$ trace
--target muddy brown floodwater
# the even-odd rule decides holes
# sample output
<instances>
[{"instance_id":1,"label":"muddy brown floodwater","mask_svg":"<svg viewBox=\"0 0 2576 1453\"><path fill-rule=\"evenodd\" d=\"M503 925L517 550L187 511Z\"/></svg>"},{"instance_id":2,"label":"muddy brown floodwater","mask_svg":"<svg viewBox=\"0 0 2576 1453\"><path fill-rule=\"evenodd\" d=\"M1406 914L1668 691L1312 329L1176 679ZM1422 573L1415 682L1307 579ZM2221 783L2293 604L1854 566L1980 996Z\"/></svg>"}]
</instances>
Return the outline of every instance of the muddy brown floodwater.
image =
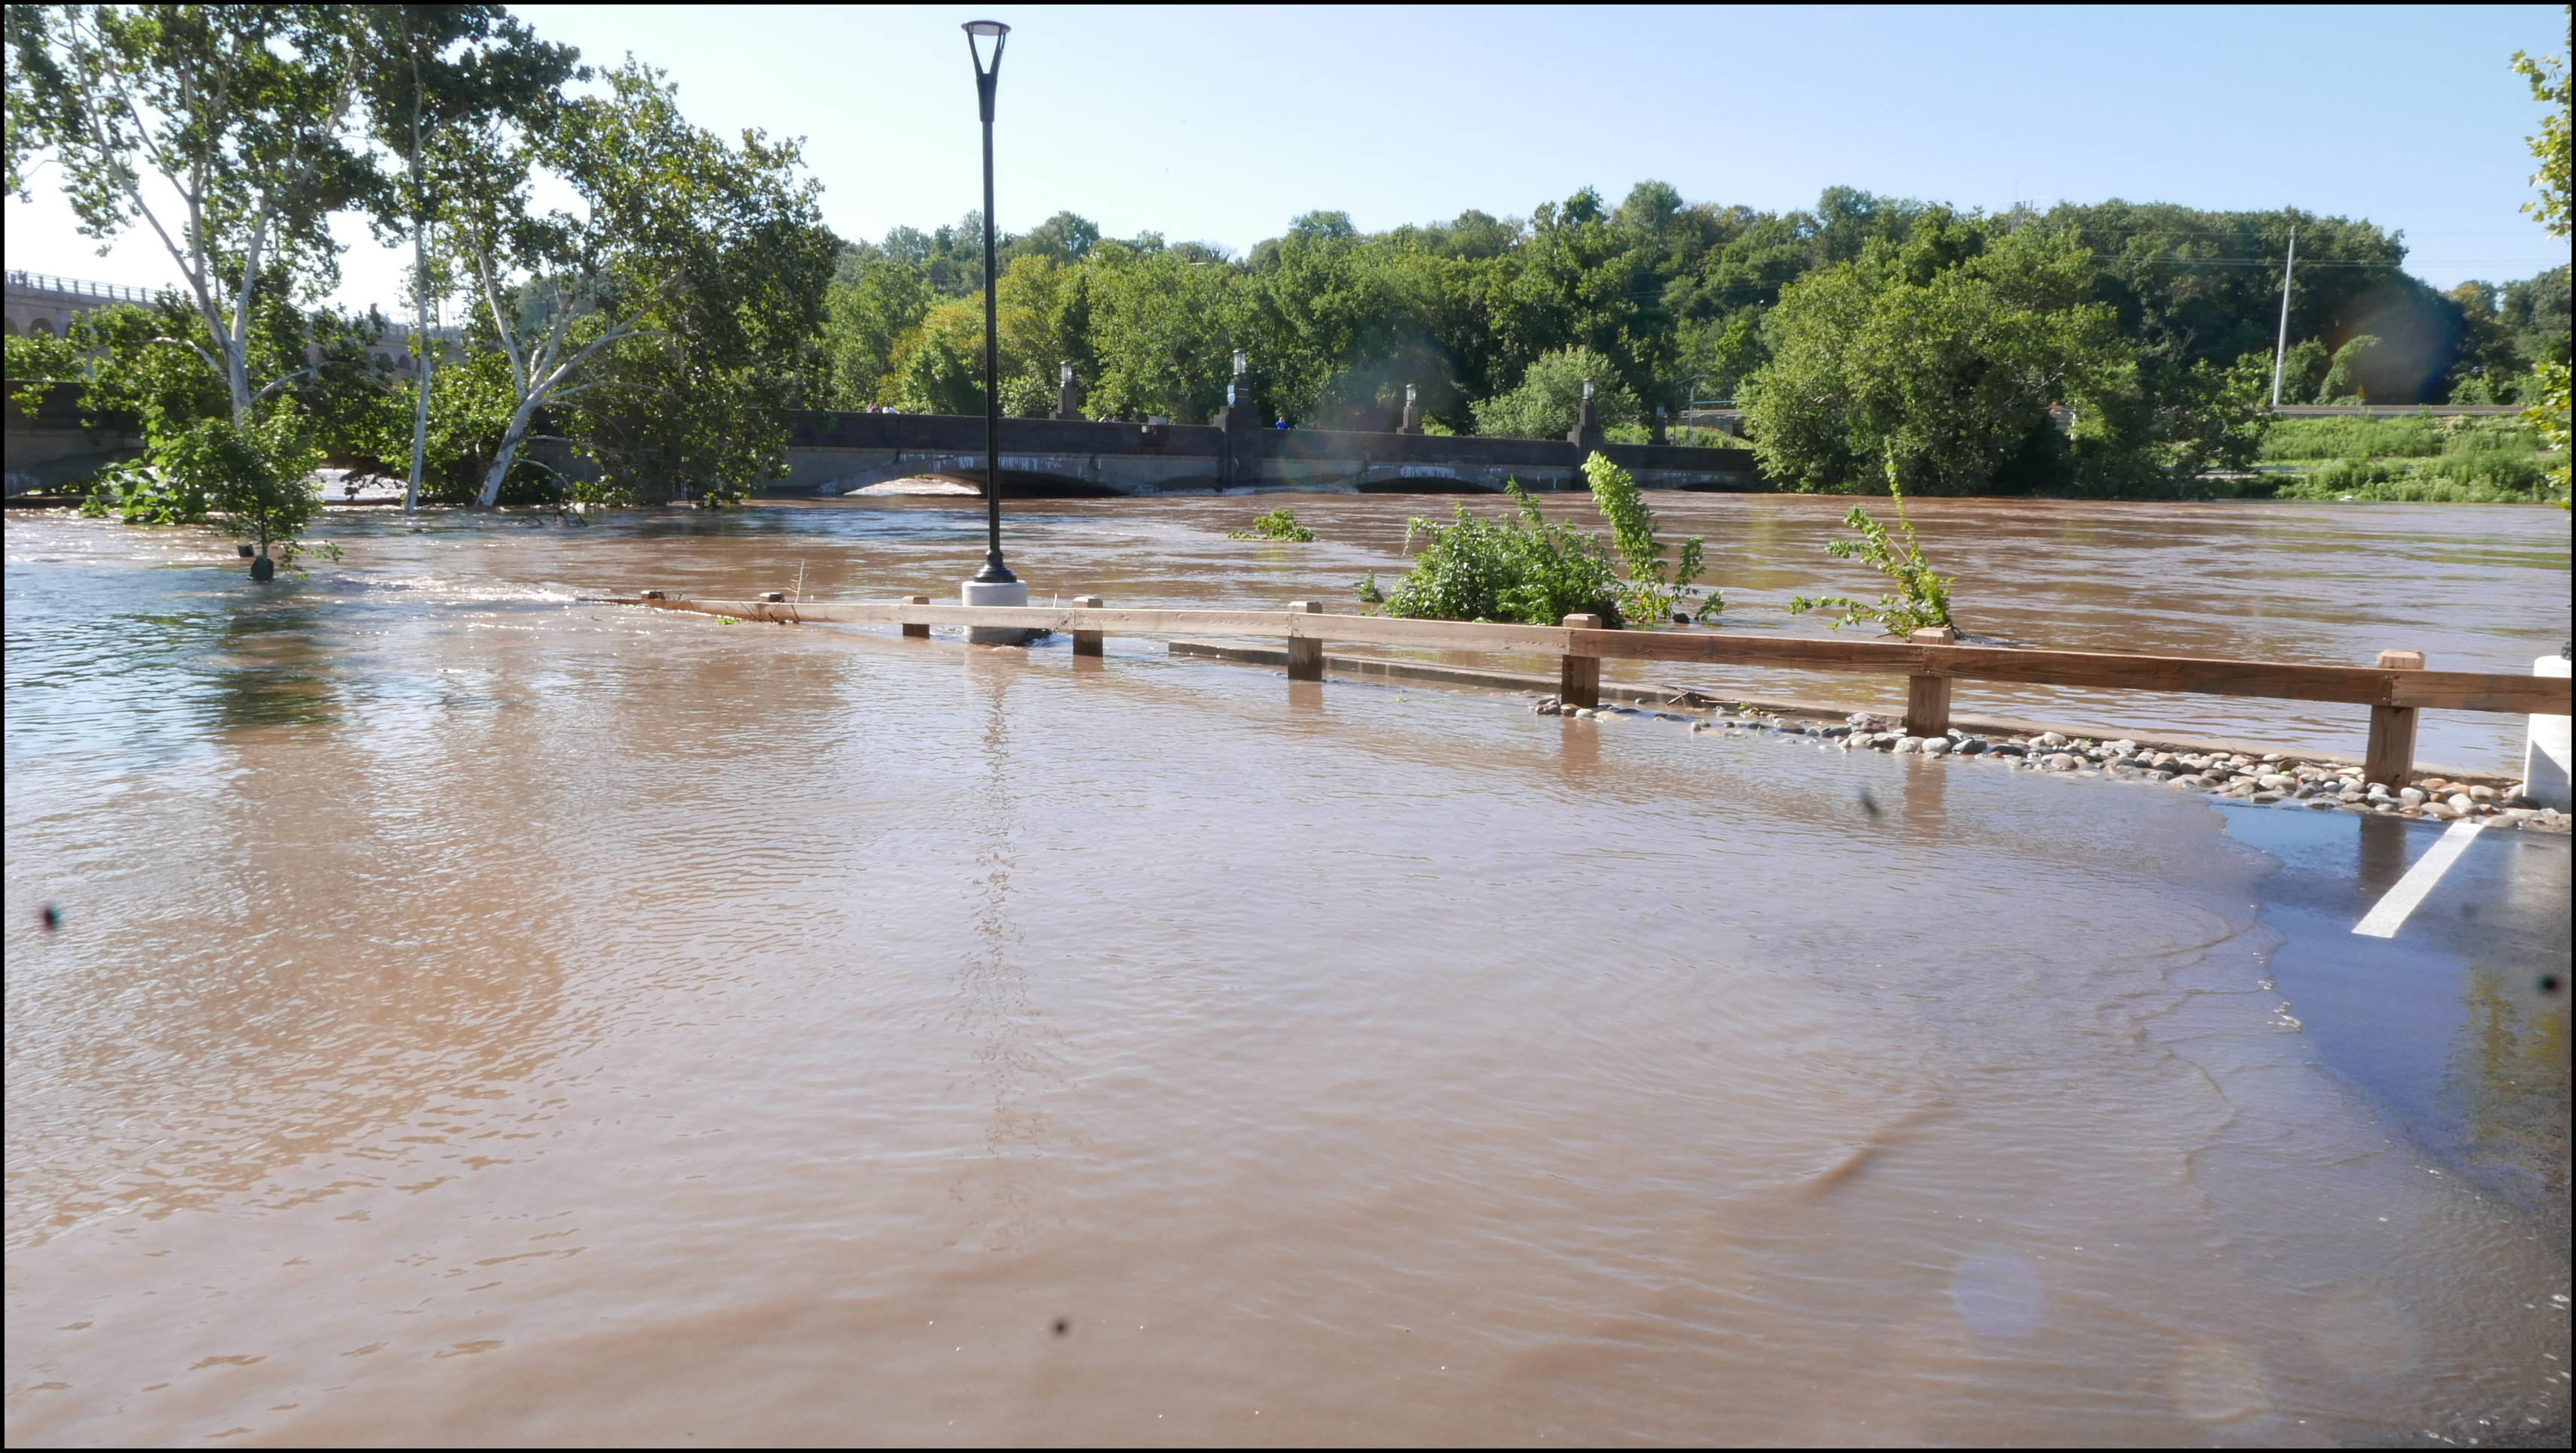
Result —
<instances>
[{"instance_id":1,"label":"muddy brown floodwater","mask_svg":"<svg viewBox=\"0 0 2576 1453\"><path fill-rule=\"evenodd\" d=\"M2317 1055L2269 979L2253 884L2273 867L2198 797L1634 723L1542 719L1502 696L1281 679L1114 638L1103 663L857 630L761 628L578 603L587 589L947 595L976 558L979 518L953 501L888 501L556 525L335 514L344 561L256 591L211 538L14 513L7 523L8 1433L12 1445L1925 1442L2333 1444L2542 1437L2567 1426L2567 1248L2430 1161ZM2565 517L2510 509L1925 505L1920 520L1973 628L2054 644L2355 662L2407 645L2441 666L2520 670L2568 631ZM1141 604L1340 598L1436 500L1288 500L1325 538L1305 548L1223 540L1268 501L1032 502L1011 508L1013 561L1037 592ZM1669 524L1704 532L1742 629L1788 630L1786 594L1866 582L1823 559L1833 503L1657 498ZM2359 718L2298 705L1962 692L1962 707L2356 749ZM2427 759L2501 766L2512 723L2433 718ZM1849 698L1866 684L1746 678L1727 687Z\"/></svg>"}]
</instances>

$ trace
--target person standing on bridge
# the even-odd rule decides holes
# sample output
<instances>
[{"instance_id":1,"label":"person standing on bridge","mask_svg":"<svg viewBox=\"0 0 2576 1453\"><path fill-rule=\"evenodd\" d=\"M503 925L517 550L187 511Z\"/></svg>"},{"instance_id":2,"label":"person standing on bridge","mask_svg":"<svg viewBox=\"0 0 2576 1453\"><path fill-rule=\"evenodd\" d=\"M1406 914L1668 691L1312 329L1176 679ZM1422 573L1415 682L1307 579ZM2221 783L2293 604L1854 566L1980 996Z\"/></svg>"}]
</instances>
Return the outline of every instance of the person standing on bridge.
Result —
<instances>
[{"instance_id":1,"label":"person standing on bridge","mask_svg":"<svg viewBox=\"0 0 2576 1453\"><path fill-rule=\"evenodd\" d=\"M1285 430L1291 427L1290 422L1282 415L1277 416L1274 424L1274 428L1280 430Z\"/></svg>"}]
</instances>

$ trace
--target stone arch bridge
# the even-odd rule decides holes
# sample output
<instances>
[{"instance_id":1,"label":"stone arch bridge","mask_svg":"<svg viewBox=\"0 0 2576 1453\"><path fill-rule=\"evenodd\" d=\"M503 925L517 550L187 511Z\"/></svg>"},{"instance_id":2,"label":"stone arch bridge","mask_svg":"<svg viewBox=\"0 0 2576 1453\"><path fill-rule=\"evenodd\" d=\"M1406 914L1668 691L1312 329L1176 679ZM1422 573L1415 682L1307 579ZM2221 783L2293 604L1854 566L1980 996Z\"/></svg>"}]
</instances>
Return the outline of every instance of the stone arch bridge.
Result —
<instances>
[{"instance_id":1,"label":"stone arch bridge","mask_svg":"<svg viewBox=\"0 0 2576 1453\"><path fill-rule=\"evenodd\" d=\"M1585 488L1579 464L1596 447L1650 489L1750 490L1758 487L1751 452L1742 449L1606 444L1410 434L1006 418L1001 431L1001 487L1006 496L1138 496L1275 491L1426 493L1500 493L1509 479L1536 493ZM855 413L810 413L797 416L785 478L764 487L767 493L834 497L903 477L934 477L980 491L984 475L985 420L975 417Z\"/></svg>"},{"instance_id":2,"label":"stone arch bridge","mask_svg":"<svg viewBox=\"0 0 2576 1453\"><path fill-rule=\"evenodd\" d=\"M1002 425L1002 487L1006 496L1139 496L1280 492L1499 493L1510 479L1535 493L1583 489L1579 463L1596 446L1650 489L1750 490L1758 487L1749 450L1424 435L1008 418ZM794 415L786 476L762 486L770 495L839 496L898 479L928 477L981 491L985 421L975 417L817 412ZM57 387L32 416L7 406L7 490L12 494L79 483L110 462L139 455L141 440L130 421L110 418L90 429L69 388ZM584 466L553 445L548 462L571 473Z\"/></svg>"}]
</instances>

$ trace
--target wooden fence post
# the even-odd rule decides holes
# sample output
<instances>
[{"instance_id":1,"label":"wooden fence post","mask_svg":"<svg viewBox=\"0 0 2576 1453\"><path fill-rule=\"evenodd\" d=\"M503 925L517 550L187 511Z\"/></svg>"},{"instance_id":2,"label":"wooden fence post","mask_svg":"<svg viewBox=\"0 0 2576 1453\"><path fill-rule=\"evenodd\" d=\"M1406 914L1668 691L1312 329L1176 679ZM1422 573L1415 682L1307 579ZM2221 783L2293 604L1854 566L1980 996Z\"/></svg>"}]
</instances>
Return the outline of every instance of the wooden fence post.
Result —
<instances>
[{"instance_id":1,"label":"wooden fence post","mask_svg":"<svg viewBox=\"0 0 2576 1453\"><path fill-rule=\"evenodd\" d=\"M1600 657L1573 654L1570 649L1561 659L1559 702L1564 707L1596 708L1599 704ZM1561 625L1568 630L1597 630L1603 627L1602 617L1592 614L1570 614L1563 617Z\"/></svg>"},{"instance_id":2,"label":"wooden fence post","mask_svg":"<svg viewBox=\"0 0 2576 1453\"><path fill-rule=\"evenodd\" d=\"M2370 709L2370 723L2365 753L2364 780L2381 784L2392 793L2410 785L2417 728L2418 708L2374 705ZM2379 670L2424 670L2425 658L2421 651L2387 650L2380 652L2375 663Z\"/></svg>"},{"instance_id":3,"label":"wooden fence post","mask_svg":"<svg viewBox=\"0 0 2576 1453\"><path fill-rule=\"evenodd\" d=\"M1072 633L1072 653L1077 656L1101 657L1103 653L1103 636L1101 632L1076 630ZM1085 595L1073 598L1072 605L1078 609L1101 609L1105 603L1102 597Z\"/></svg>"},{"instance_id":4,"label":"wooden fence post","mask_svg":"<svg viewBox=\"0 0 2576 1453\"><path fill-rule=\"evenodd\" d=\"M1904 727L1906 734L1925 738L1943 736L1950 728L1952 684L1951 678L1926 674L1911 674L1908 679L1908 696ZM1919 645L1952 645L1959 639L1956 630L1948 627L1929 627L1913 631L1908 638L1911 643Z\"/></svg>"},{"instance_id":5,"label":"wooden fence post","mask_svg":"<svg viewBox=\"0 0 2576 1453\"><path fill-rule=\"evenodd\" d=\"M906 624L901 627L902 637L927 639L931 633L927 624ZM931 599L925 595L909 595L902 597L901 603L908 605L928 605Z\"/></svg>"},{"instance_id":6,"label":"wooden fence post","mask_svg":"<svg viewBox=\"0 0 2576 1453\"><path fill-rule=\"evenodd\" d=\"M1292 681L1309 681L1320 682L1323 678L1323 641L1317 638L1291 636L1286 642L1288 678ZM1292 601L1288 608L1291 613L1321 614L1324 610L1320 601Z\"/></svg>"}]
</instances>

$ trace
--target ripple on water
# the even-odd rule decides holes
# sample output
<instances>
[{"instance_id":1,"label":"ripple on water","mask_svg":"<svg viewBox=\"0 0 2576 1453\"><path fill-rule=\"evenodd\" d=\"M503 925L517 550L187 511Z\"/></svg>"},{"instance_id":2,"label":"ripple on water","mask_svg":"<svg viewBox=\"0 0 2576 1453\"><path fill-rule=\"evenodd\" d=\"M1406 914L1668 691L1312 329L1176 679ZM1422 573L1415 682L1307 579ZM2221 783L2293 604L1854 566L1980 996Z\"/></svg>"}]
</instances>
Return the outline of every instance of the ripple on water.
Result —
<instances>
[{"instance_id":1,"label":"ripple on water","mask_svg":"<svg viewBox=\"0 0 2576 1453\"><path fill-rule=\"evenodd\" d=\"M2427 1177L2318 1076L2268 988L2246 886L2267 864L2178 794L2094 793L2028 775L1627 723L1579 728L1491 697L1279 680L1118 644L1104 666L849 631L744 628L567 603L556 581L694 589L941 590L969 513L911 503L553 528L334 520L345 563L253 598L217 569L154 568L184 544L59 522L9 522L8 955L12 1440L163 1442L228 1427L298 1442L666 1440L672 1427L759 1442L1188 1438L1338 1441L2152 1441L2412 1436L2471 1415L2565 1415L2538 1381L2565 1323L2494 1314L2565 1271L2516 1221ZM1138 603L1305 595L1392 549L1404 502L1299 501L1330 553L1230 555L1213 538L1244 502L1013 508L1022 571ZM1803 505L1674 504L1674 515L1817 538ZM1232 566L1158 584L1167 552Z\"/></svg>"}]
</instances>

